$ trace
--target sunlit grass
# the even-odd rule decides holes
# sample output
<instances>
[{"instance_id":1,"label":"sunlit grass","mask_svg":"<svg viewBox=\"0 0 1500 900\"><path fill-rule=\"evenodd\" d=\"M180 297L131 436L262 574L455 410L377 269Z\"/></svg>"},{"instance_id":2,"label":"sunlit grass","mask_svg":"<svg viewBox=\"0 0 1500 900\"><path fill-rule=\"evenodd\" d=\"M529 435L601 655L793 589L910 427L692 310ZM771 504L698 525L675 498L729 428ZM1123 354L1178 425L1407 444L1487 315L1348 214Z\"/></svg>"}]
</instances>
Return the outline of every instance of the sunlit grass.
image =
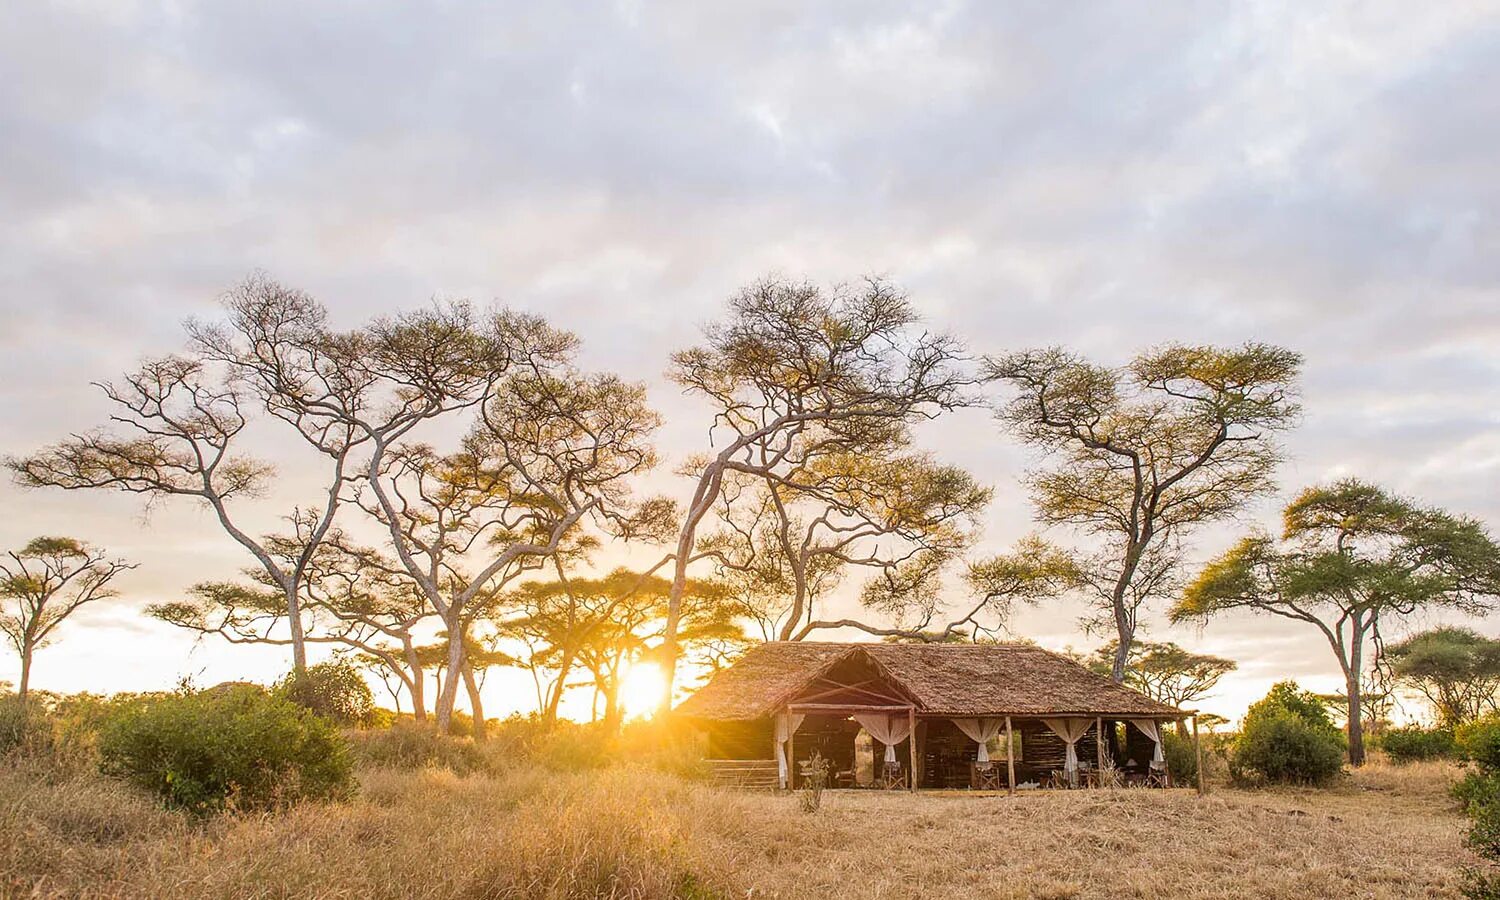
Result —
<instances>
[{"instance_id":1,"label":"sunlit grass","mask_svg":"<svg viewBox=\"0 0 1500 900\"><path fill-rule=\"evenodd\" d=\"M562 773L519 763L490 774L458 776L444 770L365 770L359 797L349 803L304 805L278 815L215 818L201 824L161 810L121 785L88 774L53 784L24 771L0 771L0 896L193 898L210 896L395 898L732 897L1259 897L1292 898L1454 896L1467 855L1460 841L1465 822L1443 792L1456 770L1438 763L1403 769L1370 766L1330 790L1215 791L1205 799L1188 790L1029 792L1015 798L843 791L825 796L823 811L809 816L787 795L721 791L635 766Z\"/></svg>"}]
</instances>

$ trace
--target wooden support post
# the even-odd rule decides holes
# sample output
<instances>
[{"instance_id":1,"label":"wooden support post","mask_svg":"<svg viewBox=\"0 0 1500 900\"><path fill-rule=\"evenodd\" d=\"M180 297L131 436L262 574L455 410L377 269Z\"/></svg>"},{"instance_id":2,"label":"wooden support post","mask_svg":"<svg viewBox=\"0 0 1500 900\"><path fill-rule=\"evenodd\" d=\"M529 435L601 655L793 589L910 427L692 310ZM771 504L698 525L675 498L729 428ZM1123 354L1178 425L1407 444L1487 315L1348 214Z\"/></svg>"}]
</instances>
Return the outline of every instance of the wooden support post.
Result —
<instances>
[{"instance_id":1,"label":"wooden support post","mask_svg":"<svg viewBox=\"0 0 1500 900\"><path fill-rule=\"evenodd\" d=\"M908 740L909 748L909 790L914 792L917 785L917 773L919 762L917 747L916 720L914 707L908 708L909 734Z\"/></svg>"},{"instance_id":2,"label":"wooden support post","mask_svg":"<svg viewBox=\"0 0 1500 900\"><path fill-rule=\"evenodd\" d=\"M1011 717L1007 715L1005 719L1007 767L1008 773L1008 793L1013 797L1016 791L1015 780L1015 765L1014 756L1015 748L1012 729Z\"/></svg>"},{"instance_id":3,"label":"wooden support post","mask_svg":"<svg viewBox=\"0 0 1500 900\"><path fill-rule=\"evenodd\" d=\"M777 732L777 716L773 713L772 718L773 761L779 758L782 751ZM776 789L781 790L786 789L786 784L780 781L780 773L778 769Z\"/></svg>"},{"instance_id":4,"label":"wooden support post","mask_svg":"<svg viewBox=\"0 0 1500 900\"><path fill-rule=\"evenodd\" d=\"M790 724L790 716L788 716L788 725L789 733L786 745L787 769L787 789L791 791L795 790L795 780L797 772L794 750L794 736L791 731Z\"/></svg>"},{"instance_id":5,"label":"wooden support post","mask_svg":"<svg viewBox=\"0 0 1500 900\"><path fill-rule=\"evenodd\" d=\"M1201 797L1207 793L1202 752L1199 738L1197 717L1196 713L1192 718L1192 732L1197 772L1195 778L1198 793Z\"/></svg>"},{"instance_id":6,"label":"wooden support post","mask_svg":"<svg viewBox=\"0 0 1500 900\"><path fill-rule=\"evenodd\" d=\"M1096 737L1097 767L1102 776L1103 769L1105 768L1105 747L1102 726L1102 717L1096 717Z\"/></svg>"}]
</instances>

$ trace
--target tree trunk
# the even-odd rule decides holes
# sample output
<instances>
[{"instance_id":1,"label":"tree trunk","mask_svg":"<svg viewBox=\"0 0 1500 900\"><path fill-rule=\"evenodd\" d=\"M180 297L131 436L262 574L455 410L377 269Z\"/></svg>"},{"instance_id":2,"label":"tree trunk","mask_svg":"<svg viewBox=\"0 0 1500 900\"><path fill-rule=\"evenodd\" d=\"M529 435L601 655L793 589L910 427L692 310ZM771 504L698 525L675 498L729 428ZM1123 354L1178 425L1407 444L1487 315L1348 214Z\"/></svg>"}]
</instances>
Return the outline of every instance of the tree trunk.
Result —
<instances>
[{"instance_id":1,"label":"tree trunk","mask_svg":"<svg viewBox=\"0 0 1500 900\"><path fill-rule=\"evenodd\" d=\"M549 694L546 708L543 715L543 721L549 725L557 722L561 698L564 692L567 678L570 673L573 661L573 655L570 650L562 658L559 664L559 673L554 688Z\"/></svg>"},{"instance_id":2,"label":"tree trunk","mask_svg":"<svg viewBox=\"0 0 1500 900\"><path fill-rule=\"evenodd\" d=\"M1124 682L1129 655L1133 638L1133 631L1126 626L1121 619L1117 617L1118 640L1113 662L1111 677L1114 682L1119 684Z\"/></svg>"},{"instance_id":3,"label":"tree trunk","mask_svg":"<svg viewBox=\"0 0 1500 900\"><path fill-rule=\"evenodd\" d=\"M669 598L667 618L659 651L661 657L659 663L664 679L663 695L659 703L658 714L664 716L670 713L675 680L678 651L677 634L680 622L682 598L685 591L689 558L695 543L696 522L692 527L685 527L680 539L674 564L674 576Z\"/></svg>"},{"instance_id":4,"label":"tree trunk","mask_svg":"<svg viewBox=\"0 0 1500 900\"><path fill-rule=\"evenodd\" d=\"M443 681L437 702L436 711L437 727L442 732L446 734L451 724L452 714L456 702L458 685L461 679L465 658L463 626L461 622L448 622L449 650L447 664L447 676Z\"/></svg>"},{"instance_id":5,"label":"tree trunk","mask_svg":"<svg viewBox=\"0 0 1500 900\"><path fill-rule=\"evenodd\" d=\"M724 466L741 445L737 442L720 453L716 461L702 474L679 536L674 563L674 571L660 653L659 664L664 677L663 693L658 708L658 717L670 715L679 651L677 639L687 578L687 570L696 541L696 530L702 519L709 511L720 490Z\"/></svg>"},{"instance_id":6,"label":"tree trunk","mask_svg":"<svg viewBox=\"0 0 1500 900\"><path fill-rule=\"evenodd\" d=\"M1112 611L1117 631L1117 646L1111 674L1112 680L1118 684L1123 684L1134 635L1134 625L1126 611L1125 597L1140 561L1144 541L1138 542L1132 539L1127 549L1121 570L1111 595Z\"/></svg>"},{"instance_id":7,"label":"tree trunk","mask_svg":"<svg viewBox=\"0 0 1500 900\"><path fill-rule=\"evenodd\" d=\"M466 660L462 668L462 674L471 707L471 713L473 720L473 736L476 742L483 742L487 736L487 732L481 696L477 681L471 666Z\"/></svg>"},{"instance_id":8,"label":"tree trunk","mask_svg":"<svg viewBox=\"0 0 1500 900\"><path fill-rule=\"evenodd\" d=\"M304 629L300 614L299 588L294 585L284 592L293 651L293 673L299 681L305 673L307 666Z\"/></svg>"},{"instance_id":9,"label":"tree trunk","mask_svg":"<svg viewBox=\"0 0 1500 900\"><path fill-rule=\"evenodd\" d=\"M794 569L795 592L793 606L783 627L778 636L778 640L785 641L793 640L795 629L802 617L806 606L806 584L801 572Z\"/></svg>"},{"instance_id":10,"label":"tree trunk","mask_svg":"<svg viewBox=\"0 0 1500 900\"><path fill-rule=\"evenodd\" d=\"M604 689L605 703L604 723L607 733L617 733L622 725L623 715L619 696L620 690L618 679L612 678Z\"/></svg>"},{"instance_id":11,"label":"tree trunk","mask_svg":"<svg viewBox=\"0 0 1500 900\"><path fill-rule=\"evenodd\" d=\"M403 651L412 674L412 678L408 685L411 695L413 707L413 720L418 723L425 723L427 719L427 710L425 700L425 684L426 674L417 655L410 639L404 639Z\"/></svg>"},{"instance_id":12,"label":"tree trunk","mask_svg":"<svg viewBox=\"0 0 1500 900\"><path fill-rule=\"evenodd\" d=\"M22 649L20 663L21 664L17 695L19 705L24 708L28 699L30 675L34 648L27 646Z\"/></svg>"},{"instance_id":13,"label":"tree trunk","mask_svg":"<svg viewBox=\"0 0 1500 900\"><path fill-rule=\"evenodd\" d=\"M1362 633L1356 625L1352 635L1350 654L1350 664L1346 676L1348 739L1349 764L1354 767L1363 766L1365 759L1362 713Z\"/></svg>"}]
</instances>

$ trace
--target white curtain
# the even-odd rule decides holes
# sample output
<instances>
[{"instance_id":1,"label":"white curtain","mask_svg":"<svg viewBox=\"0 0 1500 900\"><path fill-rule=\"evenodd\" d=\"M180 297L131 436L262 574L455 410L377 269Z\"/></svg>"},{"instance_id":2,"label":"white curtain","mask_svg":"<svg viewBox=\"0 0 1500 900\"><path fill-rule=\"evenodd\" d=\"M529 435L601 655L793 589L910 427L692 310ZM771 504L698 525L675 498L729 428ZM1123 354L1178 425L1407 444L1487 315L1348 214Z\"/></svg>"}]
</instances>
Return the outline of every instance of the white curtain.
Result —
<instances>
[{"instance_id":1,"label":"white curtain","mask_svg":"<svg viewBox=\"0 0 1500 900\"><path fill-rule=\"evenodd\" d=\"M1160 732L1160 727L1158 721L1147 719L1131 719L1131 723L1145 735L1153 741L1154 748L1150 768L1155 769L1161 769L1165 767L1162 738Z\"/></svg>"},{"instance_id":2,"label":"white curtain","mask_svg":"<svg viewBox=\"0 0 1500 900\"><path fill-rule=\"evenodd\" d=\"M1043 720L1044 724L1064 741L1066 746L1065 763L1065 770L1071 778L1075 775L1079 767L1079 762L1076 750L1076 743L1087 731L1093 720L1084 718L1050 718Z\"/></svg>"},{"instance_id":3,"label":"white curtain","mask_svg":"<svg viewBox=\"0 0 1500 900\"><path fill-rule=\"evenodd\" d=\"M884 761L888 763L896 762L895 746L908 738L911 730L911 722L906 715L890 715L882 713L859 713L854 717L873 738L885 745Z\"/></svg>"},{"instance_id":4,"label":"white curtain","mask_svg":"<svg viewBox=\"0 0 1500 900\"><path fill-rule=\"evenodd\" d=\"M1004 719L984 719L951 719L955 726L978 745L977 761L983 763L989 761L987 746L988 742L995 737L1004 726Z\"/></svg>"},{"instance_id":5,"label":"white curtain","mask_svg":"<svg viewBox=\"0 0 1500 900\"><path fill-rule=\"evenodd\" d=\"M775 743L778 771L781 787L785 788L788 784L788 762L785 748L787 743L800 726L806 716L802 714L793 714L783 713L775 716Z\"/></svg>"}]
</instances>

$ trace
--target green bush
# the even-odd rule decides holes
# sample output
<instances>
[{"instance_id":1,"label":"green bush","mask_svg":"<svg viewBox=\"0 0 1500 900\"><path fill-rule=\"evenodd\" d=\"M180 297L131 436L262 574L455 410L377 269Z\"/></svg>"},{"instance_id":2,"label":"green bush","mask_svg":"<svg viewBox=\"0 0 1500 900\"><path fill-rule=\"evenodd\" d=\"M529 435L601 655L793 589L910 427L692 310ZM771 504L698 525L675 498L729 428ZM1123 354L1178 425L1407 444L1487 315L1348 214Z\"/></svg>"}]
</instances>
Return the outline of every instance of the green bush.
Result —
<instances>
[{"instance_id":1,"label":"green bush","mask_svg":"<svg viewBox=\"0 0 1500 900\"><path fill-rule=\"evenodd\" d=\"M1196 754L1191 736L1183 736L1174 729L1168 729L1164 723L1160 726L1163 743L1163 754L1175 784L1190 785L1196 784L1198 770Z\"/></svg>"},{"instance_id":2,"label":"green bush","mask_svg":"<svg viewBox=\"0 0 1500 900\"><path fill-rule=\"evenodd\" d=\"M1413 725L1400 728L1389 729L1380 736L1380 747L1394 763L1402 764L1414 761L1452 757L1456 752L1454 732L1441 728L1426 729Z\"/></svg>"},{"instance_id":3,"label":"green bush","mask_svg":"<svg viewBox=\"0 0 1500 900\"><path fill-rule=\"evenodd\" d=\"M1455 730L1454 737L1456 749L1461 758L1475 763L1485 770L1500 771L1500 716L1492 713L1460 726Z\"/></svg>"},{"instance_id":4,"label":"green bush","mask_svg":"<svg viewBox=\"0 0 1500 900\"><path fill-rule=\"evenodd\" d=\"M375 709L372 692L359 669L347 661L336 660L317 664L307 668L300 678L295 673L289 673L274 688L275 693L342 726L361 726L369 724L373 718Z\"/></svg>"},{"instance_id":5,"label":"green bush","mask_svg":"<svg viewBox=\"0 0 1500 900\"><path fill-rule=\"evenodd\" d=\"M1266 696L1249 707L1241 725L1242 730L1253 727L1257 718L1279 712L1290 713L1313 728L1339 734L1340 730L1333 722L1326 705L1316 694L1300 689L1296 682L1288 680L1274 684Z\"/></svg>"},{"instance_id":6,"label":"green bush","mask_svg":"<svg viewBox=\"0 0 1500 900\"><path fill-rule=\"evenodd\" d=\"M1301 690L1293 681L1275 684L1265 698L1251 705L1244 718L1230 758L1230 774L1236 781L1244 783L1260 782L1314 784L1324 782L1339 772L1342 766L1345 737L1332 722L1324 705L1313 694Z\"/></svg>"},{"instance_id":7,"label":"green bush","mask_svg":"<svg viewBox=\"0 0 1500 900\"><path fill-rule=\"evenodd\" d=\"M391 727L362 730L350 735L355 755L361 765L378 768L420 769L425 768L444 768L461 775L490 768L487 758L470 738L442 734L430 723L419 723L406 719L397 721Z\"/></svg>"},{"instance_id":8,"label":"green bush","mask_svg":"<svg viewBox=\"0 0 1500 900\"><path fill-rule=\"evenodd\" d=\"M1473 822L1467 835L1467 843L1487 864L1482 868L1471 868L1466 872L1465 894L1472 898L1500 898L1500 832L1500 716L1492 713L1456 728L1454 738L1457 753L1473 767L1453 788L1453 794L1462 804Z\"/></svg>"},{"instance_id":9,"label":"green bush","mask_svg":"<svg viewBox=\"0 0 1500 900\"><path fill-rule=\"evenodd\" d=\"M352 795L355 786L349 745L334 724L289 701L251 685L226 685L204 691L138 699L124 703L106 718L98 738L102 771L136 784L158 795L169 806L204 813L227 809L251 810L276 808L302 800L341 799Z\"/></svg>"},{"instance_id":10,"label":"green bush","mask_svg":"<svg viewBox=\"0 0 1500 900\"><path fill-rule=\"evenodd\" d=\"M1236 781L1244 783L1258 782L1312 784L1325 782L1341 770L1343 759L1343 744L1339 734L1314 726L1290 711L1279 710L1264 714L1242 729L1230 760L1231 774Z\"/></svg>"}]
</instances>

